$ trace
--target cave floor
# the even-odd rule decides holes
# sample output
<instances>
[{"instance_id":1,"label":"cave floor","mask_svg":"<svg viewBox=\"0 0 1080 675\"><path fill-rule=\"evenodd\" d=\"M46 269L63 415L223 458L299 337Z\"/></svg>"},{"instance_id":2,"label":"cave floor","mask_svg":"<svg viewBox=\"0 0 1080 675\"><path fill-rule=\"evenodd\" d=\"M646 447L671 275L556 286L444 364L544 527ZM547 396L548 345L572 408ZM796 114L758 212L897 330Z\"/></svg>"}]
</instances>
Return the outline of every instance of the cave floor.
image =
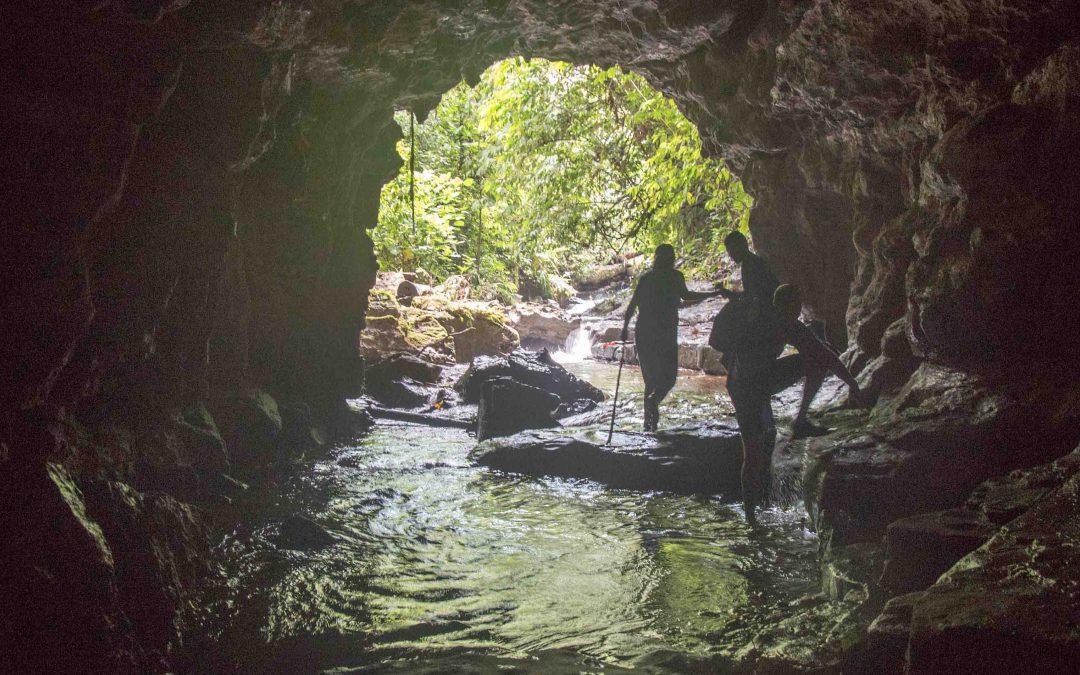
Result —
<instances>
[{"instance_id":1,"label":"cave floor","mask_svg":"<svg viewBox=\"0 0 1080 675\"><path fill-rule=\"evenodd\" d=\"M369 435L342 445L277 482L252 489L250 517L222 538L215 552L221 575L202 591L206 622L199 628L217 647L195 658L240 663L242 671L307 671L335 668L418 672L426 668L484 672L508 666L550 671L638 668L663 672L722 665L759 631L791 614L792 601L818 591L817 540L807 529L801 505L764 513L767 527L755 532L746 527L740 506L714 498L608 489L583 480L510 476L472 465L466 457L476 441L463 431L382 421ZM727 404L721 379L686 373L665 405L671 425L708 417ZM623 373L620 428L631 429L640 425L640 375L630 366ZM614 385L615 366L593 363L568 365L608 392Z\"/></svg>"}]
</instances>

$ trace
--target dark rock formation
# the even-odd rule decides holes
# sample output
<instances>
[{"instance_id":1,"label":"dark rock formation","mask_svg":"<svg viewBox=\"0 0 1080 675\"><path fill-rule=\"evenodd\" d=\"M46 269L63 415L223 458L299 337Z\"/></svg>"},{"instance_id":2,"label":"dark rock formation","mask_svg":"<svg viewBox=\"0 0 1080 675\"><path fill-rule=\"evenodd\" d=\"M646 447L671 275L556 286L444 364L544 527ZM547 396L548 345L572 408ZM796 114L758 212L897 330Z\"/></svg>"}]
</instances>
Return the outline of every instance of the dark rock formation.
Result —
<instances>
[{"instance_id":1,"label":"dark rock formation","mask_svg":"<svg viewBox=\"0 0 1080 675\"><path fill-rule=\"evenodd\" d=\"M846 421L847 432L809 442L811 457L805 486L807 507L820 533L835 544L878 540L890 522L912 515L961 506L973 489L989 478L1055 458L1069 449L1056 430L1032 424L1037 412L1022 401L1004 393L976 385L960 371L924 364L888 405L877 408L869 417Z\"/></svg>"},{"instance_id":2,"label":"dark rock formation","mask_svg":"<svg viewBox=\"0 0 1080 675\"><path fill-rule=\"evenodd\" d=\"M1080 562L1075 544L1080 520L1076 507L1080 489L1080 478L1074 476L1055 492L1005 528L951 570L916 601L913 609L907 655L908 672L945 673L1025 672L1034 673L1058 673L1074 669L1080 654L1080 641L1074 628L1080 621Z\"/></svg>"},{"instance_id":3,"label":"dark rock formation","mask_svg":"<svg viewBox=\"0 0 1080 675\"><path fill-rule=\"evenodd\" d=\"M559 426L553 414L560 405L561 399L556 395L541 389L521 383L509 377L496 377L485 380L482 387L482 394L477 414L477 439L482 441L494 437L511 435L529 429L541 429Z\"/></svg>"},{"instance_id":4,"label":"dark rock formation","mask_svg":"<svg viewBox=\"0 0 1080 675\"><path fill-rule=\"evenodd\" d=\"M377 386L372 383L389 381L405 375L417 381L429 384L435 384L439 382L443 371L443 367L428 362L411 355L398 353L391 355L367 368L366 374L368 387Z\"/></svg>"},{"instance_id":5,"label":"dark rock formation","mask_svg":"<svg viewBox=\"0 0 1080 675\"><path fill-rule=\"evenodd\" d=\"M309 550L320 549L332 545L336 542L336 538L320 525L311 519L300 514L293 514L281 522L278 527L276 540L282 547L295 550Z\"/></svg>"},{"instance_id":6,"label":"dark rock formation","mask_svg":"<svg viewBox=\"0 0 1080 675\"><path fill-rule=\"evenodd\" d=\"M1076 443L1080 322L1077 219L1080 149L1078 15L1067 0L693 2L689 0L318 2L256 0L231 2L8 2L0 22L8 49L0 73L5 133L3 195L8 237L0 255L5 334L0 346L0 403L1 531L21 530L31 551L12 556L11 581L50 577L53 585L16 583L20 602L56 612L50 642L70 649L40 651L42 668L139 653L118 620L103 537L59 496L47 464L63 463L73 485L101 479L195 494L224 461L263 464L278 455L288 424L252 388L275 402L307 403L314 422L331 427L363 377L356 344L376 270L371 239L381 186L398 168L393 108L410 107L422 118L445 90L504 56L522 54L631 67L673 98L700 130L706 152L726 155L756 201L750 224L755 243L784 280L802 285L809 304L874 393L902 401L875 414L876 435L847 443L823 459L818 504L833 515L831 528L858 538L880 535L889 519L954 506L983 478L1042 462ZM952 374L934 394L921 394L927 373L915 360L948 365ZM166 418L174 418L167 454L145 444ZM218 427L224 451L206 420L171 414L207 404ZM0 641L26 645L25 632L4 623ZM58 612L60 598L85 598L76 611ZM880 512L859 505L878 499Z\"/></svg>"},{"instance_id":7,"label":"dark rock formation","mask_svg":"<svg viewBox=\"0 0 1080 675\"><path fill-rule=\"evenodd\" d=\"M741 444L735 424L711 423L703 426L675 429L652 435L622 432L615 434L612 446L601 445L607 438L599 438L600 432L578 437L567 436L565 432L526 432L481 443L470 455L474 461L498 470L537 476L555 476L590 479L611 487L644 490L667 490L682 493L724 494L736 497L740 492Z\"/></svg>"},{"instance_id":8,"label":"dark rock formation","mask_svg":"<svg viewBox=\"0 0 1080 675\"><path fill-rule=\"evenodd\" d=\"M493 378L508 377L522 383L556 395L565 402L583 399L603 402L605 395L598 388L576 377L552 359L545 349L538 352L517 351L506 357L481 357L474 359L468 370L462 375L455 386L466 402L476 402L480 400L484 383Z\"/></svg>"},{"instance_id":9,"label":"dark rock formation","mask_svg":"<svg viewBox=\"0 0 1080 675\"><path fill-rule=\"evenodd\" d=\"M885 549L886 562L880 583L891 596L925 589L931 585L960 559L983 544L996 530L983 514L961 509L953 509L905 518L891 523L887 529Z\"/></svg>"}]
</instances>

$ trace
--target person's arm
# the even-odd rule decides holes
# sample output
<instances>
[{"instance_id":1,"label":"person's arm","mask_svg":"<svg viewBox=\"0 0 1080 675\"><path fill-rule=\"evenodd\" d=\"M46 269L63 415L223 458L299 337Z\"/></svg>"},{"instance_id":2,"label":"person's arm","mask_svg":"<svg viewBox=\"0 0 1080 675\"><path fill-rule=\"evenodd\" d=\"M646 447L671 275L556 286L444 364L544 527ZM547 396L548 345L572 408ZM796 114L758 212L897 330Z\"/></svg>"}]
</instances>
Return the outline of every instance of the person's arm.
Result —
<instances>
[{"instance_id":1,"label":"person's arm","mask_svg":"<svg viewBox=\"0 0 1080 675\"><path fill-rule=\"evenodd\" d=\"M689 290L685 283L685 279L680 272L678 278L678 282L680 286L679 290L680 298L685 301L690 302L694 302L703 300L725 294L731 292L726 289L722 288L709 292L699 292Z\"/></svg>"},{"instance_id":2,"label":"person's arm","mask_svg":"<svg viewBox=\"0 0 1080 675\"><path fill-rule=\"evenodd\" d=\"M635 288L625 313L624 320L624 324L622 329L620 338L622 342L628 342L628 327L630 321L638 307L638 293L640 288L640 284L635 287Z\"/></svg>"}]
</instances>

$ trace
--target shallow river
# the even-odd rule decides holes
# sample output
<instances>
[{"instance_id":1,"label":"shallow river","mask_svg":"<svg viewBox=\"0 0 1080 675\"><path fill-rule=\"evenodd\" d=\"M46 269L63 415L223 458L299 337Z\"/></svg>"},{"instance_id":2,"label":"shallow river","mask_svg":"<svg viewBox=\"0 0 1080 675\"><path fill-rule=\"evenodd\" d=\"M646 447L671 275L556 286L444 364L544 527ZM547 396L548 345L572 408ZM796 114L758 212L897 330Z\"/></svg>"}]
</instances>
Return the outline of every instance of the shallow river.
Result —
<instances>
[{"instance_id":1,"label":"shallow river","mask_svg":"<svg viewBox=\"0 0 1080 675\"><path fill-rule=\"evenodd\" d=\"M740 507L713 499L611 490L583 481L510 477L470 465L466 455L475 443L464 431L381 422L369 436L335 448L324 458L255 492L255 516L226 536L217 549L222 578L206 590L207 622L220 658L242 663L250 672L351 672L485 672L507 669L541 672L614 672L626 667L641 672L724 672L725 656L747 642L755 630L784 616L792 599L817 590L814 537L806 531L800 507L764 513L765 528L754 533L745 526ZM665 423L701 418L727 403L720 379L686 375L665 408ZM336 537L336 543L317 550L290 550L280 545L278 522L297 511L311 518ZM569 367L608 391L614 387L614 366L571 363ZM640 401L641 381L636 369L626 367L621 385L629 403ZM640 404L634 419L628 405L619 426L630 428L640 425Z\"/></svg>"}]
</instances>

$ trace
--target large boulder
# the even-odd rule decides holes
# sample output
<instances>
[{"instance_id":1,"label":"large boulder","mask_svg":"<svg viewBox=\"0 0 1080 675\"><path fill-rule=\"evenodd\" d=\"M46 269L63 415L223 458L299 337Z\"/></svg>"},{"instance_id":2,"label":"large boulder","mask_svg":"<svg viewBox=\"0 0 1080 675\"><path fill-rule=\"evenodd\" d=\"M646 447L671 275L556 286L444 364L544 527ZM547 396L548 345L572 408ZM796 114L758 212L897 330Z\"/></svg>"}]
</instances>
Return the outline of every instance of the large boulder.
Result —
<instances>
[{"instance_id":1,"label":"large boulder","mask_svg":"<svg viewBox=\"0 0 1080 675\"><path fill-rule=\"evenodd\" d=\"M508 325L500 312L481 306L451 306L447 311L449 318L443 325L453 336L455 358L458 363L468 363L478 356L506 354L520 346L520 339L515 330Z\"/></svg>"},{"instance_id":2,"label":"large boulder","mask_svg":"<svg viewBox=\"0 0 1080 675\"><path fill-rule=\"evenodd\" d=\"M836 434L810 441L805 497L808 510L819 533L838 544L879 540L889 523L905 517L961 506L974 489L989 478L1051 460L1067 452L1060 439L1046 428L1033 428L1030 422L1033 413L1029 406L1001 391L989 389L960 372L924 363L910 380L885 406L880 406L869 416L855 417Z\"/></svg>"},{"instance_id":3,"label":"large boulder","mask_svg":"<svg viewBox=\"0 0 1080 675\"><path fill-rule=\"evenodd\" d=\"M916 515L893 522L888 526L886 536L885 564L880 583L888 594L895 595L922 590L930 586L959 560L989 539L996 529L981 513L964 509L952 509Z\"/></svg>"},{"instance_id":4,"label":"large boulder","mask_svg":"<svg viewBox=\"0 0 1080 675\"><path fill-rule=\"evenodd\" d=\"M264 391L253 387L246 387L212 403L212 410L226 442L233 465L251 468L272 463L276 458L276 443L283 429L282 417L276 400Z\"/></svg>"},{"instance_id":5,"label":"large boulder","mask_svg":"<svg viewBox=\"0 0 1080 675\"><path fill-rule=\"evenodd\" d=\"M562 401L559 397L543 390L518 382L508 377L497 377L485 381L477 415L478 419L477 438L482 441L493 437L510 435L524 430L557 427L558 423L553 414Z\"/></svg>"},{"instance_id":6,"label":"large boulder","mask_svg":"<svg viewBox=\"0 0 1080 675\"><path fill-rule=\"evenodd\" d=\"M437 384L442 376L442 367L423 360L409 354L397 353L380 360L369 367L365 374L366 393L383 405L390 407L417 407L427 402L430 394L426 386Z\"/></svg>"},{"instance_id":7,"label":"large boulder","mask_svg":"<svg viewBox=\"0 0 1080 675\"><path fill-rule=\"evenodd\" d=\"M499 470L535 476L553 476L590 479L614 488L642 490L668 490L681 493L722 494L736 496L740 493L741 444L735 423L712 423L705 425L672 430L664 434L615 433L613 446L604 445L607 431L582 432L573 437L557 431L529 431L480 443L469 455L474 462Z\"/></svg>"},{"instance_id":8,"label":"large boulder","mask_svg":"<svg viewBox=\"0 0 1080 675\"><path fill-rule=\"evenodd\" d=\"M570 335L581 326L581 318L571 316L556 306L525 303L514 307L508 314L510 325L517 331L523 345L558 348L562 347Z\"/></svg>"},{"instance_id":9,"label":"large boulder","mask_svg":"<svg viewBox=\"0 0 1080 675\"><path fill-rule=\"evenodd\" d=\"M368 392L380 405L393 408L413 408L426 405L434 392L425 384L406 376L402 376L388 381L379 381L368 387Z\"/></svg>"},{"instance_id":10,"label":"large boulder","mask_svg":"<svg viewBox=\"0 0 1080 675\"><path fill-rule=\"evenodd\" d=\"M1080 476L1075 476L954 566L940 580L918 598L913 607L907 655L907 672L932 673L1074 673L1080 658L1080 554L1080 512L1075 508L1080 498Z\"/></svg>"},{"instance_id":11,"label":"large boulder","mask_svg":"<svg viewBox=\"0 0 1080 675\"><path fill-rule=\"evenodd\" d=\"M546 350L531 352L518 350L504 357L486 357L476 358L454 386L466 402L479 402L484 382L497 377L509 377L521 383L538 388L556 395L565 402L581 399L600 401L605 399L604 393L596 387L578 378L554 361Z\"/></svg>"}]
</instances>

